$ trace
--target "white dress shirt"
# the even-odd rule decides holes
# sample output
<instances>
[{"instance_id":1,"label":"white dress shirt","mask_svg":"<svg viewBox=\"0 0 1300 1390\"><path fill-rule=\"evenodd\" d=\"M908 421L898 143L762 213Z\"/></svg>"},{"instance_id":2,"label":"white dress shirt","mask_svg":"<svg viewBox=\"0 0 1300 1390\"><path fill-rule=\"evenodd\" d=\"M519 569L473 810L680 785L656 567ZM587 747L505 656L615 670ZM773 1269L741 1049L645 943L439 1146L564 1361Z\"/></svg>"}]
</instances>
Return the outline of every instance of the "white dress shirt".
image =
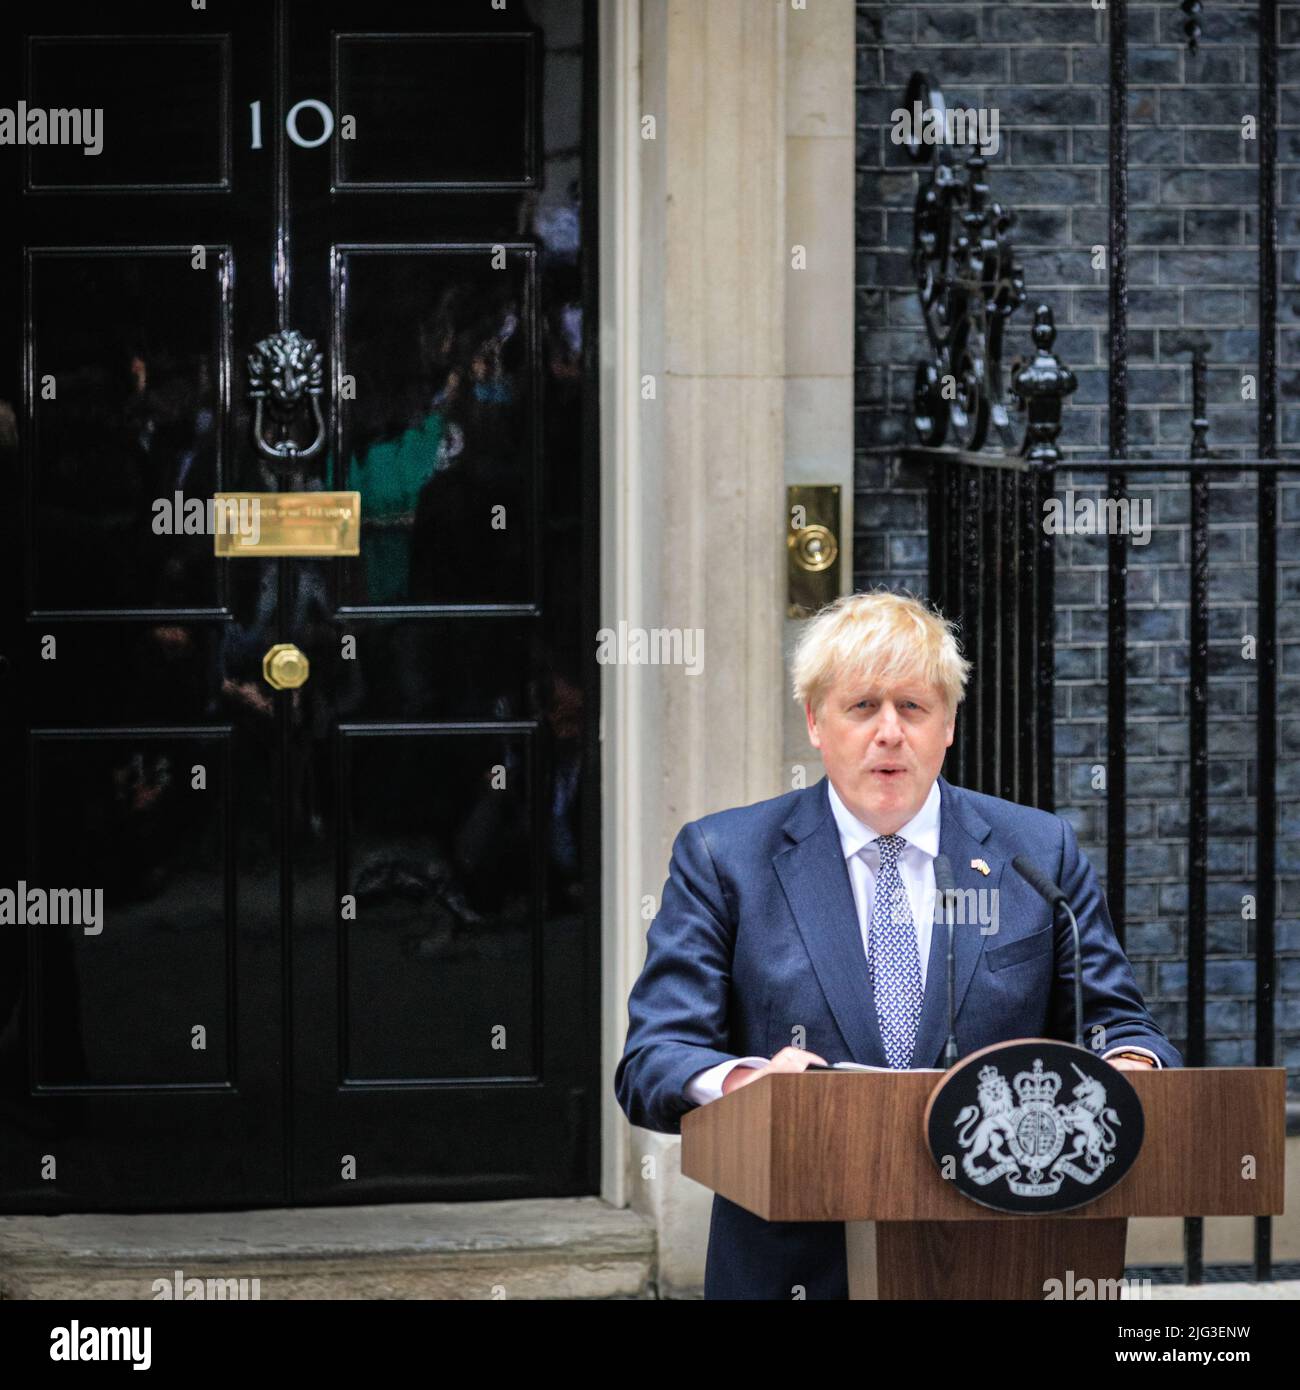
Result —
<instances>
[{"instance_id":1,"label":"white dress shirt","mask_svg":"<svg viewBox=\"0 0 1300 1390\"><path fill-rule=\"evenodd\" d=\"M916 931L922 983L924 989L933 927L935 888L933 862L939 851L941 795L937 779L919 811L897 833L907 842L897 859L900 877L908 896ZM880 864L878 833L852 814L828 779L827 790L849 873L864 951L866 957L874 887ZM698 1106L720 1098L724 1079L736 1066L764 1067L771 1059L751 1056L727 1060L692 1076L685 1088L686 1097ZM1104 1058L1121 1051L1136 1052L1151 1058L1156 1067L1163 1065L1155 1053L1136 1045L1123 1043L1102 1054Z\"/></svg>"}]
</instances>

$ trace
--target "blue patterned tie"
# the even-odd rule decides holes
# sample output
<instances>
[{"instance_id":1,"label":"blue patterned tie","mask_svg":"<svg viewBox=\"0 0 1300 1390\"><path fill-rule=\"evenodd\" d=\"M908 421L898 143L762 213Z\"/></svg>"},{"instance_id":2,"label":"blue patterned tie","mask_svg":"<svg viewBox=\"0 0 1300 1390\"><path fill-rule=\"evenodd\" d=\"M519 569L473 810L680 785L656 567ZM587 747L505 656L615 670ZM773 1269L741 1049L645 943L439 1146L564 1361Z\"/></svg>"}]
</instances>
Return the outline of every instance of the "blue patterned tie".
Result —
<instances>
[{"instance_id":1,"label":"blue patterned tie","mask_svg":"<svg viewBox=\"0 0 1300 1390\"><path fill-rule=\"evenodd\" d=\"M875 882L868 938L868 963L881 1034L889 1067L906 1068L910 1062L922 1008L923 990L914 919L898 867L898 857L907 842L899 835L884 835L874 842L879 848L880 866Z\"/></svg>"}]
</instances>

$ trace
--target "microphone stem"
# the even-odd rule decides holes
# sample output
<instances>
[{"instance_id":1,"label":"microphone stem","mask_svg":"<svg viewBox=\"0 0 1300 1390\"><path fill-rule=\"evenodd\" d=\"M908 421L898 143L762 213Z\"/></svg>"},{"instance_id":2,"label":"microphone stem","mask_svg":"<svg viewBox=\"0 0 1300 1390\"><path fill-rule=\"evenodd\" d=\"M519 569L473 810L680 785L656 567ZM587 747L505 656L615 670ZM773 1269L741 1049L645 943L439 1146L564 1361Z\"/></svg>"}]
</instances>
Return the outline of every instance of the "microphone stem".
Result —
<instances>
[{"instance_id":1,"label":"microphone stem","mask_svg":"<svg viewBox=\"0 0 1300 1390\"><path fill-rule=\"evenodd\" d=\"M954 1002L955 986L954 928L953 913L953 894L945 892L945 918L947 929L947 947L946 964L949 1031L944 1056L945 1069L951 1068L958 1061L958 1051L955 1036Z\"/></svg>"},{"instance_id":2,"label":"microphone stem","mask_svg":"<svg viewBox=\"0 0 1300 1390\"><path fill-rule=\"evenodd\" d=\"M1062 900L1060 905L1068 915L1071 923L1074 959L1074 976L1073 983L1074 1001L1075 1045L1083 1047L1083 1022L1081 968L1081 940L1077 919L1068 901Z\"/></svg>"}]
</instances>

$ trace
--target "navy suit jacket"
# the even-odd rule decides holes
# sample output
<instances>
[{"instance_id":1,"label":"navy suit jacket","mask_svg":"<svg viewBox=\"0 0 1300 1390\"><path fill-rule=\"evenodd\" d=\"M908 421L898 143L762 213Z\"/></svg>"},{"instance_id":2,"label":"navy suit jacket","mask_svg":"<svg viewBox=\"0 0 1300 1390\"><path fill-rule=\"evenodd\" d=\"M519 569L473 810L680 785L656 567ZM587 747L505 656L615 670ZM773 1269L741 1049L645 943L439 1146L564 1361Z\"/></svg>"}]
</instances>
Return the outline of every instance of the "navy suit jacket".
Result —
<instances>
[{"instance_id":1,"label":"navy suit jacket","mask_svg":"<svg viewBox=\"0 0 1300 1390\"><path fill-rule=\"evenodd\" d=\"M803 1027L803 1047L827 1059L886 1066L850 878L824 777L815 786L686 824L675 839L660 909L649 930L645 964L629 998L629 1030L614 1082L619 1103L633 1125L679 1134L689 1078L718 1062L744 1055L773 1056ZM1000 1041L1029 1036L1073 1040L1073 961L1069 925L1054 924L1051 910L1010 865L1022 853L1064 889L1077 916L1081 935L1085 1044L1103 1052L1127 1041L1152 1050L1166 1067L1182 1066L1182 1058L1148 1013L1113 928L1099 883L1069 823L1056 815L956 787L941 778L940 852L950 859L958 889L999 890L997 933L959 923L955 933L956 1035L960 1056ZM707 1253L705 1297L791 1299L800 1287L808 1298L847 1298L844 1223L769 1223L715 1194ZM947 1036L946 930L932 931L923 1005L911 1066L940 1067ZM988 863L987 877L971 866L973 858Z\"/></svg>"}]
</instances>

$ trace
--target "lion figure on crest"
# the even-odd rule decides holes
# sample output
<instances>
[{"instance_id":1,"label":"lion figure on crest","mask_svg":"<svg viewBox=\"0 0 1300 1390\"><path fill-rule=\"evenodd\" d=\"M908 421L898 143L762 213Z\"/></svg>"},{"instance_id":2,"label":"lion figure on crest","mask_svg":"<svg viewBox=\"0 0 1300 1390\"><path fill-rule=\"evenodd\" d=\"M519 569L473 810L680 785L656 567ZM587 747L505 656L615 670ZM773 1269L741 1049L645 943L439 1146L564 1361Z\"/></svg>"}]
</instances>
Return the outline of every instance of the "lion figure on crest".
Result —
<instances>
[{"instance_id":1,"label":"lion figure on crest","mask_svg":"<svg viewBox=\"0 0 1300 1390\"><path fill-rule=\"evenodd\" d=\"M977 1177L982 1171L975 1161L988 1152L996 1164L1015 1161L1002 1150L1003 1139L1014 1134L1014 1102L1008 1081L992 1067L985 1067L981 1073L978 1091L978 1105L965 1106L957 1117L958 1140L963 1148L970 1147L963 1157L963 1167L969 1177Z\"/></svg>"}]
</instances>

